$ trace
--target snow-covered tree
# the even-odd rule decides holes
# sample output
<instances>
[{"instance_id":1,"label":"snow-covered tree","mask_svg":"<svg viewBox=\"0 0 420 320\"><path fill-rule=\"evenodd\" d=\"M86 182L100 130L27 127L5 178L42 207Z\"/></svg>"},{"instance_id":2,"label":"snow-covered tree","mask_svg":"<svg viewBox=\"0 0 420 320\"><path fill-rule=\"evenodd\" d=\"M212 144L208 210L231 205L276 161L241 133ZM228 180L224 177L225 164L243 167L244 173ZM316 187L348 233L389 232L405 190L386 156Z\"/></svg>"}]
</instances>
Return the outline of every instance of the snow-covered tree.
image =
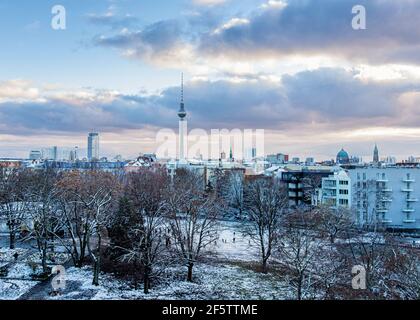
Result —
<instances>
[{"instance_id":1,"label":"snow-covered tree","mask_svg":"<svg viewBox=\"0 0 420 320\"><path fill-rule=\"evenodd\" d=\"M192 282L194 264L205 254L207 249L217 240L218 236L217 230L218 226L217 218L219 214L217 195L211 192L206 192L203 187L203 181L201 177L192 171L184 170L177 170L177 174L168 192L166 209L168 221L174 242L174 248L179 257L186 263L188 269L187 280Z\"/></svg>"},{"instance_id":2,"label":"snow-covered tree","mask_svg":"<svg viewBox=\"0 0 420 320\"><path fill-rule=\"evenodd\" d=\"M151 280L154 276L154 267L162 257L165 249L166 229L164 225L164 214L166 189L169 181L166 171L162 170L154 171L147 169L132 173L128 177L128 181L125 191L134 211L136 224L128 227L127 233L131 243L128 248L125 248L126 254L122 257L126 260L140 266L142 271L144 287L144 291L147 295L151 286Z\"/></svg>"},{"instance_id":3,"label":"snow-covered tree","mask_svg":"<svg viewBox=\"0 0 420 320\"><path fill-rule=\"evenodd\" d=\"M313 291L313 286L318 280L317 275L318 269L317 264L322 262L322 250L323 242L310 227L311 224L307 217L308 213L301 211L296 211L288 215L287 220L287 226L282 229L280 240L275 248L276 256L282 265L284 265L291 273L291 279L290 284L295 290L297 300L301 300Z\"/></svg>"},{"instance_id":4,"label":"snow-covered tree","mask_svg":"<svg viewBox=\"0 0 420 320\"><path fill-rule=\"evenodd\" d=\"M20 232L22 227L25 222L26 203L23 198L22 189L24 182L25 173L16 169L9 170L4 168L0 168L0 218L5 221L8 229L9 237L9 248L14 250L17 236Z\"/></svg>"},{"instance_id":5,"label":"snow-covered tree","mask_svg":"<svg viewBox=\"0 0 420 320\"><path fill-rule=\"evenodd\" d=\"M245 187L244 209L244 224L243 231L250 239L253 245L257 247L260 254L261 264L263 273L267 273L268 269L268 261L272 254L273 247L277 244L279 237L279 229L281 225L283 216L287 212L288 202L287 191L284 185L275 180L269 179L260 179L248 183Z\"/></svg>"},{"instance_id":6,"label":"snow-covered tree","mask_svg":"<svg viewBox=\"0 0 420 320\"><path fill-rule=\"evenodd\" d=\"M49 273L49 269L47 265L47 253L49 246L54 240L54 236L61 228L61 224L57 212L56 201L57 191L55 187L57 176L56 172L52 170L41 170L28 172L28 179L23 190L27 204L27 211L30 217L32 223L31 234L36 240L41 257L43 272L45 273Z\"/></svg>"}]
</instances>

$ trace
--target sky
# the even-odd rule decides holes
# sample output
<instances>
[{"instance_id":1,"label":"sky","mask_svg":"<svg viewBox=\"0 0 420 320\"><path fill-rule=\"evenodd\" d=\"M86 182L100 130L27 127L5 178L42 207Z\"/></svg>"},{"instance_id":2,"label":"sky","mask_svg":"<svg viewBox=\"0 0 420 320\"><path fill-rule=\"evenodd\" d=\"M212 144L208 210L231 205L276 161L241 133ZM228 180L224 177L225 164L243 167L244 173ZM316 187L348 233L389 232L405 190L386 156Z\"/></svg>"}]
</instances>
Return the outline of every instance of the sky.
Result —
<instances>
[{"instance_id":1,"label":"sky","mask_svg":"<svg viewBox=\"0 0 420 320\"><path fill-rule=\"evenodd\" d=\"M86 148L88 131L99 131L101 135L101 155L111 157L120 154L127 158L156 150L156 132L163 128L176 129L180 95L180 74L185 73L185 99L189 128L216 129L265 129L265 153L280 152L304 158L311 156L317 160L332 159L342 147L352 154L371 160L374 144L378 144L381 157L394 156L400 160L420 154L420 0L153 0L0 0L0 157L27 157L30 150L53 146ZM54 30L50 24L54 16L51 11L56 4L66 8L66 30ZM352 26L354 15L351 10L357 4L366 8L366 29L355 30Z\"/></svg>"}]
</instances>

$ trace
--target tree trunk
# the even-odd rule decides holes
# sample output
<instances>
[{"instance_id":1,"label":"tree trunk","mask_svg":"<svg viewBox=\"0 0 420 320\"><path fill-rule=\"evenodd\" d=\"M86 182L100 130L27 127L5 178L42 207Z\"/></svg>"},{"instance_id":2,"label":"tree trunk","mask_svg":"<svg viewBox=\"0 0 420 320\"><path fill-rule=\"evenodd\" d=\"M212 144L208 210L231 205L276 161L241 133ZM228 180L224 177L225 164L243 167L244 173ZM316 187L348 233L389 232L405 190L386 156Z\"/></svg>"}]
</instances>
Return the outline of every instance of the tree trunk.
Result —
<instances>
[{"instance_id":1,"label":"tree trunk","mask_svg":"<svg viewBox=\"0 0 420 320\"><path fill-rule=\"evenodd\" d=\"M267 259L263 258L262 265L262 273L267 274L268 272L268 270Z\"/></svg>"},{"instance_id":2,"label":"tree trunk","mask_svg":"<svg viewBox=\"0 0 420 320\"><path fill-rule=\"evenodd\" d=\"M47 245L46 242L43 246L42 251L42 265L43 271L44 273L48 272L47 261L46 263L47 257Z\"/></svg>"},{"instance_id":3,"label":"tree trunk","mask_svg":"<svg viewBox=\"0 0 420 320\"><path fill-rule=\"evenodd\" d=\"M12 231L9 233L10 243L10 249L15 249L15 233L16 232Z\"/></svg>"},{"instance_id":4,"label":"tree trunk","mask_svg":"<svg viewBox=\"0 0 420 320\"><path fill-rule=\"evenodd\" d=\"M149 267L145 267L144 274L144 293L147 294L149 293L150 284L149 271Z\"/></svg>"},{"instance_id":5,"label":"tree trunk","mask_svg":"<svg viewBox=\"0 0 420 320\"><path fill-rule=\"evenodd\" d=\"M97 257L94 257L94 275L92 284L96 286L100 285L99 284L100 265L101 261L101 236L99 232L98 235L98 245L97 252L98 250Z\"/></svg>"},{"instance_id":6,"label":"tree trunk","mask_svg":"<svg viewBox=\"0 0 420 320\"><path fill-rule=\"evenodd\" d=\"M100 285L99 284L100 265L100 256L98 256L95 261L94 266L94 275L92 284L96 286Z\"/></svg>"},{"instance_id":7,"label":"tree trunk","mask_svg":"<svg viewBox=\"0 0 420 320\"><path fill-rule=\"evenodd\" d=\"M303 274L300 274L297 281L297 298L299 301L302 300L302 288L303 278Z\"/></svg>"},{"instance_id":8,"label":"tree trunk","mask_svg":"<svg viewBox=\"0 0 420 320\"><path fill-rule=\"evenodd\" d=\"M192 282L193 270L193 266L195 265L191 262L189 262L188 265L188 273L187 280L188 282Z\"/></svg>"}]
</instances>

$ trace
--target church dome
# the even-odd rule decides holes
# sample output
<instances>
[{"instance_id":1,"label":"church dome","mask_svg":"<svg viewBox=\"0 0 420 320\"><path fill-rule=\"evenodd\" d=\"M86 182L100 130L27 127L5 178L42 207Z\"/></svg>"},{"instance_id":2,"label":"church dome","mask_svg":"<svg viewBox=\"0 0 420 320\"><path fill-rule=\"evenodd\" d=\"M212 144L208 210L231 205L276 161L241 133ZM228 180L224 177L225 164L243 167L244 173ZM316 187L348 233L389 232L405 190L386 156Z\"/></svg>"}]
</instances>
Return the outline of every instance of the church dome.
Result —
<instances>
[{"instance_id":1,"label":"church dome","mask_svg":"<svg viewBox=\"0 0 420 320\"><path fill-rule=\"evenodd\" d=\"M343 149L342 149L338 152L336 162L339 164L348 164L350 162L350 158L348 153Z\"/></svg>"}]
</instances>

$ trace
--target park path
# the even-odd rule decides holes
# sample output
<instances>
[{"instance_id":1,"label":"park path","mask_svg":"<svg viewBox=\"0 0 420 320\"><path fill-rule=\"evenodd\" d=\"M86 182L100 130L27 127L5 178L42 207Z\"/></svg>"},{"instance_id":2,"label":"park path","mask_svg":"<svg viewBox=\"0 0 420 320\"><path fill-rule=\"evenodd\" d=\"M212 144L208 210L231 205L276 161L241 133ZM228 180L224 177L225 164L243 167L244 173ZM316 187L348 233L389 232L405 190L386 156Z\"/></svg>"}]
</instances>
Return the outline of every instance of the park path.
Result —
<instances>
[{"instance_id":1,"label":"park path","mask_svg":"<svg viewBox=\"0 0 420 320\"><path fill-rule=\"evenodd\" d=\"M77 300L90 300L97 294L98 290L92 289L87 290L82 288L82 282L75 280L67 280L65 288L61 290L61 294L57 296L52 296L51 294L53 290L52 286L52 282L53 276L48 279L40 282L18 298L18 300L48 300L52 299L59 300L63 297L66 299ZM73 266L72 260L70 259L63 265L67 269Z\"/></svg>"}]
</instances>

